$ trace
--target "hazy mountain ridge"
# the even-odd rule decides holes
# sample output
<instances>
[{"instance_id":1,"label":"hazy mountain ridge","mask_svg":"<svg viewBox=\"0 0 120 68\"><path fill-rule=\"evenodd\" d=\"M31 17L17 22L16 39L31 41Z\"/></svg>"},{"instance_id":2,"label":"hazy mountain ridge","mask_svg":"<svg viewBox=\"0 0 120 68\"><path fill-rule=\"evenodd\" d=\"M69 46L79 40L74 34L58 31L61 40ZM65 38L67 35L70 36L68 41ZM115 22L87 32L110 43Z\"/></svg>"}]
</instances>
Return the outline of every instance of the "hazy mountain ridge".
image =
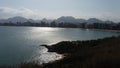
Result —
<instances>
[{"instance_id":1,"label":"hazy mountain ridge","mask_svg":"<svg viewBox=\"0 0 120 68\"><path fill-rule=\"evenodd\" d=\"M0 19L0 23L19 23L17 22L21 23L28 22L28 21L34 23L34 22L38 22L39 20L28 19L24 17L19 16L15 16L17 17L14 17L6 19Z\"/></svg>"},{"instance_id":2,"label":"hazy mountain ridge","mask_svg":"<svg viewBox=\"0 0 120 68\"><path fill-rule=\"evenodd\" d=\"M120 30L120 23L112 22L114 21L103 21L99 19L95 18L89 18L88 20L84 19L75 18L71 16L63 16L59 18L53 20L44 18L40 20L26 19L28 18L21 17L17 16L19 17L15 17L2 20L1 18L0 22L0 26L29 26L44 27L54 27L69 28L78 28L93 29L103 29L116 30Z\"/></svg>"},{"instance_id":3,"label":"hazy mountain ridge","mask_svg":"<svg viewBox=\"0 0 120 68\"><path fill-rule=\"evenodd\" d=\"M44 18L40 20L28 19L24 17L19 16L15 16L17 17L14 17L6 19L0 19L0 23L14 23L21 22L19 23L29 22L27 21L34 23L40 23L41 21L44 22L49 23L53 21L57 22L55 23L59 23L63 22L64 24L64 22L71 23L75 23L73 24L80 23L86 23L90 24L97 23L115 23L112 21L103 21L99 19L95 18L89 18L88 20L79 18L75 18L71 16L63 16L53 20L52 19L48 19Z\"/></svg>"}]
</instances>

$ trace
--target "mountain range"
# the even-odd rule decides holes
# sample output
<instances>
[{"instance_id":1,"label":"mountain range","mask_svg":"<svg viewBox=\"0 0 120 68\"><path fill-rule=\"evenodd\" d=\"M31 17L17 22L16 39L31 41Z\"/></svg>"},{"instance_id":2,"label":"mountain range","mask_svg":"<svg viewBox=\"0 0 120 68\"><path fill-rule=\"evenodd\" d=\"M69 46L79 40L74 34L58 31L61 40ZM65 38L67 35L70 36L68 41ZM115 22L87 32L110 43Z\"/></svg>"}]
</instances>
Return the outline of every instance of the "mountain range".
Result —
<instances>
[{"instance_id":1,"label":"mountain range","mask_svg":"<svg viewBox=\"0 0 120 68\"><path fill-rule=\"evenodd\" d=\"M114 23L111 21L103 21L99 19L95 18L89 18L88 20L84 19L75 18L71 16L63 16L53 20L44 18L45 19L39 20L29 19L19 16L15 16L17 17L14 17L6 19L0 19L0 23L14 23L21 22L19 23L29 22L27 21L34 23L40 23L42 21L48 23L52 22L53 21L58 22L56 23L67 22L76 24L79 23L85 23L85 22L89 24L96 23Z\"/></svg>"}]
</instances>

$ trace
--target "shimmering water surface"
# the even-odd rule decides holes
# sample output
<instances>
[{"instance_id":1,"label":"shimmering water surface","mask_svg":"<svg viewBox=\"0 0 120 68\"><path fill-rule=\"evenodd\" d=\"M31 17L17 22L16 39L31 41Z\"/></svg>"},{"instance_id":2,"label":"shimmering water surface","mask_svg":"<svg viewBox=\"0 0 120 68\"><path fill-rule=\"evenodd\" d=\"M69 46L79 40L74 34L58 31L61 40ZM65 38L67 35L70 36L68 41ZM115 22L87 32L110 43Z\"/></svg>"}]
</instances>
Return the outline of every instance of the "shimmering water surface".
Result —
<instances>
[{"instance_id":1,"label":"shimmering water surface","mask_svg":"<svg viewBox=\"0 0 120 68\"><path fill-rule=\"evenodd\" d=\"M29 60L34 59L41 62L46 62L54 60L55 56L56 58L55 53L48 53L46 48L42 47L41 47L38 45L45 44L51 44L56 43L60 41L67 40L65 41L72 40L88 40L101 38L113 36L117 36L120 35L120 33L116 32L106 31L96 30L92 30L76 28L58 28L42 27L14 27L0 26L0 65L7 64L17 64L21 62L27 61L31 61Z\"/></svg>"}]
</instances>

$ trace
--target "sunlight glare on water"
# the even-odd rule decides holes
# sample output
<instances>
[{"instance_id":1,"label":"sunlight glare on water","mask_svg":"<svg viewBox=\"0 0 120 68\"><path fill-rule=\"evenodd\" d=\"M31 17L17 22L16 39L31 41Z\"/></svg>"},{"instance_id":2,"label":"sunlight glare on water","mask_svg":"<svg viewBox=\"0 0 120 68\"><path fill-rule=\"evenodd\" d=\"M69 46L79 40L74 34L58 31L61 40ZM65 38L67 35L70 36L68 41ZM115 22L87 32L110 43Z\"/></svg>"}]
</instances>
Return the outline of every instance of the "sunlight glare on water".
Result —
<instances>
[{"instance_id":1,"label":"sunlight glare on water","mask_svg":"<svg viewBox=\"0 0 120 68\"><path fill-rule=\"evenodd\" d=\"M39 63L45 62L50 62L54 60L56 60L60 58L60 56L59 54L47 52L47 49L45 47L41 47L40 45L47 44L53 44L57 43L61 41L69 41L74 40L72 41L79 40L88 40L102 38L114 36L116 36L120 35L120 33L116 32L103 31L97 30L88 30L76 28L58 28L42 27L7 27L1 26L0 29L0 65L9 64L15 64L31 60L31 58L39 61Z\"/></svg>"}]
</instances>

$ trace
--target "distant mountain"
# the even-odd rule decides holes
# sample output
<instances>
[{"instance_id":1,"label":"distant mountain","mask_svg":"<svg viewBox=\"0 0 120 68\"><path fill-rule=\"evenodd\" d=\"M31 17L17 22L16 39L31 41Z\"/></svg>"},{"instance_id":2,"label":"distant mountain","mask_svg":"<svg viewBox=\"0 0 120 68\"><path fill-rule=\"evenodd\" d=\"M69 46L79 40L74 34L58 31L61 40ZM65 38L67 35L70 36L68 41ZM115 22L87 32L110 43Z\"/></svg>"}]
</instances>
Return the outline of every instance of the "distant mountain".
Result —
<instances>
[{"instance_id":1,"label":"distant mountain","mask_svg":"<svg viewBox=\"0 0 120 68\"><path fill-rule=\"evenodd\" d=\"M89 24L98 23L115 23L111 21L103 21L96 18L92 18L88 19L89 20L75 18L71 16L63 16L58 18L54 21L57 23L65 22L68 23L75 23L73 24L85 23L85 22ZM54 20L43 18L42 20L38 20L28 19L23 17L17 16L18 17L14 17L6 19L2 19L1 18L0 23L11 23L9 22L13 23L17 23L18 22L23 23L28 21L32 23L40 23L42 21L48 23L50 23Z\"/></svg>"},{"instance_id":2,"label":"distant mountain","mask_svg":"<svg viewBox=\"0 0 120 68\"><path fill-rule=\"evenodd\" d=\"M74 23L74 24L78 23L82 23L87 21L84 19L77 19L71 16L65 16L67 17L63 16L59 18L55 21L59 23L62 22Z\"/></svg>"},{"instance_id":3,"label":"distant mountain","mask_svg":"<svg viewBox=\"0 0 120 68\"><path fill-rule=\"evenodd\" d=\"M60 23L61 22L75 22L77 20L75 18L70 16L66 16L66 17L63 16L59 18L55 21L58 22Z\"/></svg>"},{"instance_id":4,"label":"distant mountain","mask_svg":"<svg viewBox=\"0 0 120 68\"><path fill-rule=\"evenodd\" d=\"M0 23L13 23L22 22L20 23L26 22L29 20L23 17L18 16L16 17L6 19L2 19L1 18Z\"/></svg>"},{"instance_id":5,"label":"distant mountain","mask_svg":"<svg viewBox=\"0 0 120 68\"><path fill-rule=\"evenodd\" d=\"M45 27L59 27L74 28L90 28L94 29L92 28L97 29L107 29L120 30L120 23L115 23L112 21L108 21L110 20L106 21L103 21L99 19L95 18L91 18L87 20L83 19L75 18L71 16L63 16L59 18L53 20L47 19L45 18L41 20L37 20L29 19L22 17L18 16L16 17L5 19L1 19L0 22L0 26L30 26Z\"/></svg>"},{"instance_id":6,"label":"distant mountain","mask_svg":"<svg viewBox=\"0 0 120 68\"><path fill-rule=\"evenodd\" d=\"M6 19L2 19L1 18L0 23L17 23L17 22L21 23L28 22L28 21L33 23L37 22L37 23L41 21L39 20L28 19L20 16L15 16L17 17L14 17Z\"/></svg>"},{"instance_id":7,"label":"distant mountain","mask_svg":"<svg viewBox=\"0 0 120 68\"><path fill-rule=\"evenodd\" d=\"M84 23L88 21L84 19L76 19L76 21L80 23Z\"/></svg>"},{"instance_id":8,"label":"distant mountain","mask_svg":"<svg viewBox=\"0 0 120 68\"><path fill-rule=\"evenodd\" d=\"M103 21L96 18L91 18L87 20L88 25L89 24L98 23L105 23Z\"/></svg>"},{"instance_id":9,"label":"distant mountain","mask_svg":"<svg viewBox=\"0 0 120 68\"><path fill-rule=\"evenodd\" d=\"M43 18L41 21L43 22L50 23L54 20Z\"/></svg>"},{"instance_id":10,"label":"distant mountain","mask_svg":"<svg viewBox=\"0 0 120 68\"><path fill-rule=\"evenodd\" d=\"M18 17L9 18L8 17L7 22L13 22L11 23L22 22L20 23L26 22L29 20L23 17L17 16Z\"/></svg>"},{"instance_id":11,"label":"distant mountain","mask_svg":"<svg viewBox=\"0 0 120 68\"><path fill-rule=\"evenodd\" d=\"M104 23L111 24L115 23L112 21L106 20L108 21L104 21Z\"/></svg>"},{"instance_id":12,"label":"distant mountain","mask_svg":"<svg viewBox=\"0 0 120 68\"><path fill-rule=\"evenodd\" d=\"M63 16L59 18L55 21L58 23L63 22L75 23L73 24L80 23L85 23L89 24L98 23L114 23L111 21L103 21L99 19L95 18L89 18L88 20L82 19L78 19L71 16Z\"/></svg>"}]
</instances>

